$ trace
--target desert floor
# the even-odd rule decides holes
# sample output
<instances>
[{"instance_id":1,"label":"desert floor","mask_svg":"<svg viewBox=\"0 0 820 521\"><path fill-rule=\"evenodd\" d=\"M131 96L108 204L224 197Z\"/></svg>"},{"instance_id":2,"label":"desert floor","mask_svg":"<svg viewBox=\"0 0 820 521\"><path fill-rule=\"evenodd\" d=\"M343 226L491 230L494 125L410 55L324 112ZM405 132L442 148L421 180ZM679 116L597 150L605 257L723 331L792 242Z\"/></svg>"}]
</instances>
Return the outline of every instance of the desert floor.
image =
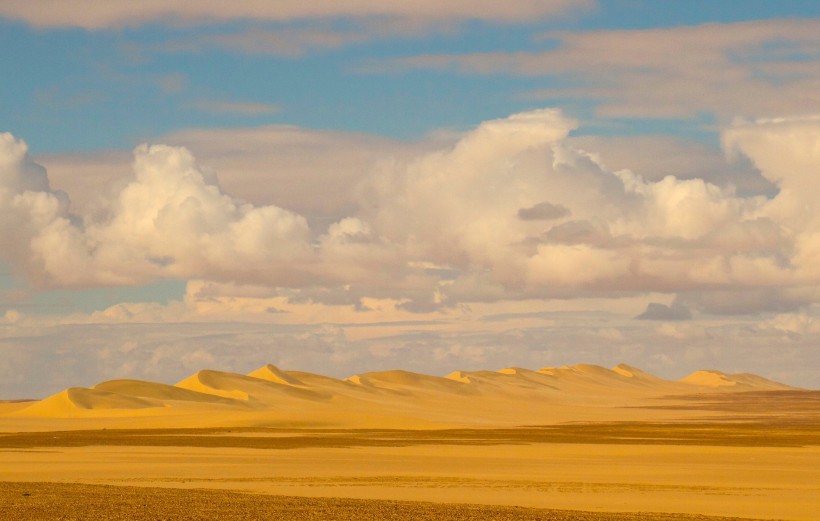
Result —
<instances>
[{"instance_id":1,"label":"desert floor","mask_svg":"<svg viewBox=\"0 0 820 521\"><path fill-rule=\"evenodd\" d=\"M266 520L308 520L366 521L397 520L440 521L486 520L621 521L635 521L650 518L646 514L604 513L516 507L379 500L258 495L225 491L164 489L160 488L46 483L0 483L0 501L5 519L14 519L106 521L113 520L141 521L170 519L179 520L209 520L216 519L229 521ZM678 514L651 514L651 519L658 521L697 521L741 519L737 518L719 518Z\"/></svg>"},{"instance_id":2,"label":"desert floor","mask_svg":"<svg viewBox=\"0 0 820 521\"><path fill-rule=\"evenodd\" d=\"M290 430L255 428L228 429L88 430L0 434L0 519L599 519L706 519L699 515L773 519L820 519L820 430L814 421L793 419L771 423L756 421L672 424L658 423L615 423L499 429L399 430Z\"/></svg>"}]
</instances>

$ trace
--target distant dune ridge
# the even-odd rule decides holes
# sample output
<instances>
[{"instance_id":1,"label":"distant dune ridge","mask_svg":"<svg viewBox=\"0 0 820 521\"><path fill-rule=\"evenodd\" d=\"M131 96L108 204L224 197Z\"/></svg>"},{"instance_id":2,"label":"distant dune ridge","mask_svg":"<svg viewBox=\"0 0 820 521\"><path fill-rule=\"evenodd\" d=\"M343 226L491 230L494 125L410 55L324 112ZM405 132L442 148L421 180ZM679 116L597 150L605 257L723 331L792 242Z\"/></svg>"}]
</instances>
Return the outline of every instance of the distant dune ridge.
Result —
<instances>
[{"instance_id":1,"label":"distant dune ridge","mask_svg":"<svg viewBox=\"0 0 820 521\"><path fill-rule=\"evenodd\" d=\"M572 366L548 367L535 370L514 367L491 371L457 371L443 377L396 370L358 374L342 380L298 371L286 371L269 364L245 375L204 369L173 385L136 380L111 380L89 388L71 388L1 415L18 418L131 419L146 427L175 425L210 426L410 427L520 425L551 424L569 421L679 419L709 414L701 410L694 412L684 404L725 393L796 390L795 388L751 374L727 374L712 370L696 372L677 381L665 380L623 363L610 369L595 365L581 364Z\"/></svg>"}]
</instances>

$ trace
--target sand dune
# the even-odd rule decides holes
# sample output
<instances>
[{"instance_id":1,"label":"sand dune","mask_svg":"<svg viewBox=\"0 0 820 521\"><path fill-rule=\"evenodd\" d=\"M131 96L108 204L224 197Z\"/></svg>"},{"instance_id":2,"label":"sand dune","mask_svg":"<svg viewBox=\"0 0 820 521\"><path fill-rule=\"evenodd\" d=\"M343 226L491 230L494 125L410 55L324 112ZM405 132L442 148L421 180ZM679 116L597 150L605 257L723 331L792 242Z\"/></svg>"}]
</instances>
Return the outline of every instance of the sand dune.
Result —
<instances>
[{"instance_id":1,"label":"sand dune","mask_svg":"<svg viewBox=\"0 0 820 521\"><path fill-rule=\"evenodd\" d=\"M746 373L734 374L728 374L714 370L703 370L692 373L679 381L696 386L715 388L732 388L737 391L784 390L789 390L794 388L783 384L766 379L756 375Z\"/></svg>"},{"instance_id":2,"label":"sand dune","mask_svg":"<svg viewBox=\"0 0 820 521\"><path fill-rule=\"evenodd\" d=\"M329 397L326 393L289 383L281 383L266 379L226 372L210 370L202 370L176 384L177 387L197 392L239 400L262 406L266 404L276 404L288 399L321 399Z\"/></svg>"},{"instance_id":3,"label":"sand dune","mask_svg":"<svg viewBox=\"0 0 820 521\"><path fill-rule=\"evenodd\" d=\"M396 392L400 394L416 394L445 393L462 394L471 392L463 384L444 377L433 376L400 370L364 373L347 378L348 381L360 386L376 388L376 389Z\"/></svg>"},{"instance_id":4,"label":"sand dune","mask_svg":"<svg viewBox=\"0 0 820 521\"><path fill-rule=\"evenodd\" d=\"M113 380L101 383L92 388L71 388L40 401L13 408L1 415L47 418L162 417L184 416L209 410L222 411L217 415L198 419L198 424L263 425L297 424L323 426L387 426L394 427L545 424L575 421L678 419L686 417L685 407L674 407L696 396L748 391L778 391L792 388L755 375L699 371L677 381L666 380L623 364L610 368L580 363L574 366L547 367L536 370L514 367L491 371L458 371L442 377L397 370L363 373L343 380L297 371L284 371L272 365L266 365L245 375L212 370L202 370L173 385L133 380Z\"/></svg>"},{"instance_id":5,"label":"sand dune","mask_svg":"<svg viewBox=\"0 0 820 521\"><path fill-rule=\"evenodd\" d=\"M795 390L755 375L700 371L679 380L666 380L624 364L610 368L583 364L535 370L517 367L480 371L457 371L445 377L396 370L364 373L343 379L264 366L246 375L203 369L174 385L133 380L110 380L89 388L70 388L38 402L0 403L0 465L9 481L31 482L8 497L19 517L44 517L36 512L57 512L55 520L75 511L80 518L111 518L109 506L125 497L119 488L106 493L97 487L74 503L55 497L41 481L253 491L250 510L235 505L225 510L240 515L271 514L257 503L264 494L434 501L441 503L439 512L453 512L459 502L613 512L612 519L645 519L684 518L677 513L816 521L817 486L810 478L820 462L817 427L820 423L820 391ZM139 493L123 518L134 518L158 492ZM601 513L567 512L535 516L562 519L596 519ZM184 490L156 512L161 517L184 509L175 502L191 490ZM500 512L487 518L521 518L516 512ZM381 502L372 518L390 518ZM306 517L288 507L282 518ZM215 509L205 505L203 516ZM88 497L98 502L87 508Z\"/></svg>"},{"instance_id":6,"label":"sand dune","mask_svg":"<svg viewBox=\"0 0 820 521\"><path fill-rule=\"evenodd\" d=\"M230 405L235 405L235 400L195 391L175 386L138 380L121 379L123 380L112 380L98 384L92 389L122 395L160 400L164 403L169 402L189 402L218 403Z\"/></svg>"},{"instance_id":7,"label":"sand dune","mask_svg":"<svg viewBox=\"0 0 820 521\"><path fill-rule=\"evenodd\" d=\"M35 403L15 413L21 415L60 418L67 418L81 416L118 415L126 414L149 408L164 408L163 402L158 400L151 400L133 396L93 389L81 388L70 388Z\"/></svg>"},{"instance_id":8,"label":"sand dune","mask_svg":"<svg viewBox=\"0 0 820 521\"><path fill-rule=\"evenodd\" d=\"M258 369L253 371L246 376L248 376L284 385L303 388L307 386L297 378L283 371L271 364L268 364Z\"/></svg>"}]
</instances>

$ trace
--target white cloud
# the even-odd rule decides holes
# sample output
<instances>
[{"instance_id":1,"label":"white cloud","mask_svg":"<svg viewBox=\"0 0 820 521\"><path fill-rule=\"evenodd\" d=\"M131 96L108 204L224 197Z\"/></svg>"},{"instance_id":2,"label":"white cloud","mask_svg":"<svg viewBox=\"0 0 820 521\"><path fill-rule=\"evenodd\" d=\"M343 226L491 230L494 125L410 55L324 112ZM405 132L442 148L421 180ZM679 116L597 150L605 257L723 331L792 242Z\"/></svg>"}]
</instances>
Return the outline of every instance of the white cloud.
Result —
<instances>
[{"instance_id":1,"label":"white cloud","mask_svg":"<svg viewBox=\"0 0 820 521\"><path fill-rule=\"evenodd\" d=\"M275 204L290 199L297 212L269 202L251 204L227 195L207 169L200 168L186 149L159 145L135 150L134 174L82 216L70 215L67 197L52 190L43 170L26 157L24 144L6 135L2 163L5 254L41 285L139 284L168 277L268 288L288 301L346 305L365 310L364 299L391 300L397 309L428 313L466 303L535 298L572 298L648 292L681 293L691 308L708 314L792 309L816 301L816 291L770 291L782 287L812 288L820 284L820 213L813 198L819 119L742 122L725 131L725 147L735 155L744 154L777 189L775 197L738 195L730 185L720 186L699 178L641 177L627 170L611 171L592 153L574 148L566 136L577 124L555 110L537 110L483 123L451 145L430 153L431 143L405 144L278 127L233 131L188 132L174 137L191 141L204 150L213 143L213 160L257 169L248 179L238 170L227 176L248 193L266 185ZM287 166L317 150L324 151L326 162L308 162L322 168L289 185ZM307 225L311 189L333 196L314 204L333 219ZM345 179L328 181L335 151L349 164ZM281 171L271 172L259 167L265 158L284 154ZM265 307L280 310L282 301ZM540 218L524 218L536 211Z\"/></svg>"},{"instance_id":2,"label":"white cloud","mask_svg":"<svg viewBox=\"0 0 820 521\"><path fill-rule=\"evenodd\" d=\"M677 291L725 285L745 287L779 283L791 276L781 257L788 254L790 238L764 209L773 203L763 196L741 197L730 186L722 188L698 178L680 180L669 175L651 182L627 171L609 172L595 156L568 146L565 138L575 123L548 109L483 123L451 149L428 155L378 175L365 193L360 218L372 224L374 230L390 244L399 245L412 262L431 262L458 271L454 284L437 290L458 300L497 299L501 295L577 296L589 291L598 292L656 290ZM520 215L545 202L565 209L551 220L521 219Z\"/></svg>"},{"instance_id":3,"label":"white cloud","mask_svg":"<svg viewBox=\"0 0 820 521\"><path fill-rule=\"evenodd\" d=\"M51 191L45 169L35 163L28 157L26 144L14 138L11 134L3 133L0 137L0 248L5 258L30 275L34 275L41 266L30 265L31 257L30 245L33 240L41 240L44 236L70 227L68 211L68 199L64 193Z\"/></svg>"},{"instance_id":4,"label":"white cloud","mask_svg":"<svg viewBox=\"0 0 820 521\"><path fill-rule=\"evenodd\" d=\"M734 188L737 193L744 196L753 195L762 195L773 196L777 193L776 185L762 176L749 161L744 161L739 157L735 157L732 163L727 164L725 153L716 145L687 140L679 137L659 135L647 135L611 136L573 136L568 139L570 146L594 153L602 164L612 171L629 170L648 181L656 182L668 176L683 180L690 179L700 179L725 189Z\"/></svg>"},{"instance_id":5,"label":"white cloud","mask_svg":"<svg viewBox=\"0 0 820 521\"><path fill-rule=\"evenodd\" d=\"M192 152L203 169L218 172L220 185L227 193L259 206L272 204L302 214L313 228L323 230L331 223L353 214L357 206L356 186L371 175L377 165L407 160L451 144L454 136L431 135L417 141L398 141L365 134L310 129L288 125L265 125L247 128L182 130L157 138L159 142L185 147ZM103 151L94 153L51 154L36 157L39 162L46 166L52 186L71 193L72 207L84 214L93 214L105 211L106 200L114 197L133 177L130 154L118 151Z\"/></svg>"},{"instance_id":6,"label":"white cloud","mask_svg":"<svg viewBox=\"0 0 820 521\"><path fill-rule=\"evenodd\" d=\"M302 214L314 228L323 230L331 223L354 214L358 203L355 191L357 185L370 176L377 165L407 160L450 143L452 139L433 136L415 142L406 142L362 134L308 129L289 125L268 125L251 128L225 129L198 129L182 130L160 138L163 142L188 148L195 153L198 161L219 173L220 184L227 192L257 205L272 204Z\"/></svg>"},{"instance_id":7,"label":"white cloud","mask_svg":"<svg viewBox=\"0 0 820 521\"><path fill-rule=\"evenodd\" d=\"M724 133L723 142L730 154L741 153L749 157L765 177L778 185L780 193L763 208L762 214L780 225L794 243L786 261L796 274L796 282L807 284L815 283L820 275L820 265L816 262L820 253L820 206L815 195L820 189L820 180L816 174L820 161L820 116L790 119L760 120L750 123L738 123Z\"/></svg>"},{"instance_id":8,"label":"white cloud","mask_svg":"<svg viewBox=\"0 0 820 521\"><path fill-rule=\"evenodd\" d=\"M50 190L43 170L33 164L26 154L25 144L6 134L2 139L0 171L2 175L0 209L4 212L6 228L1 236L6 246L4 250L17 265L37 267L43 272L34 278L41 282L61 286L108 284L134 284L162 277L191 277L198 273L237 279L264 273L263 277L280 280L284 284L300 270L296 267L310 260L312 254L308 226L302 217L274 206L255 207L227 196L197 166L188 150L159 145L138 147L135 152L134 179L115 196L103 216L90 216L82 223L68 213L68 198Z\"/></svg>"}]
</instances>

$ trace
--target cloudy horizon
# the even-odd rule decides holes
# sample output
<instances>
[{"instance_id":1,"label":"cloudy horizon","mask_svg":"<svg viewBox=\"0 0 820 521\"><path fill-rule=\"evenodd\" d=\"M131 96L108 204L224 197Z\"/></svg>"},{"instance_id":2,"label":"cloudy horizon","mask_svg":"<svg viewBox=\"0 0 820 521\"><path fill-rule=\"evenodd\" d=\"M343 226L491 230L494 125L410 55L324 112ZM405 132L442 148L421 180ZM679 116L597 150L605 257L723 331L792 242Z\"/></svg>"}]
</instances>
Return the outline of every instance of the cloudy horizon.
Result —
<instances>
[{"instance_id":1,"label":"cloudy horizon","mask_svg":"<svg viewBox=\"0 0 820 521\"><path fill-rule=\"evenodd\" d=\"M203 368L247 372L266 363L339 377L393 367L437 375L459 370L626 363L666 378L679 378L699 369L754 373L793 385L820 389L820 110L820 10L812 2L753 3L742 13L731 7L661 11L645 2L626 11L620 1L515 2L506 10L491 2L416 3L404 9L379 2L292 4L274 8L263 2L204 3L188 9L147 1L141 8L92 3L80 10L58 0L48 9L10 1L0 8L9 81L0 100L0 399L36 397L113 378L137 378L173 383Z\"/></svg>"}]
</instances>

